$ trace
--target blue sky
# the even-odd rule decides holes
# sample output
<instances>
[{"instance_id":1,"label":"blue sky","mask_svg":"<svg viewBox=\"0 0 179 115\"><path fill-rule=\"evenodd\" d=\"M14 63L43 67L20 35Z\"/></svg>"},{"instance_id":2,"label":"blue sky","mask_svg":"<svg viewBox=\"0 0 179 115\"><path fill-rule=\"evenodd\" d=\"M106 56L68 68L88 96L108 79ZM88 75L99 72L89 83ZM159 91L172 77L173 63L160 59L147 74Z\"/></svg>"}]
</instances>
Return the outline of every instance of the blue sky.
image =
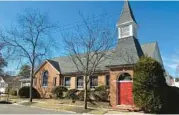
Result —
<instances>
[{"instance_id":1,"label":"blue sky","mask_svg":"<svg viewBox=\"0 0 179 115\"><path fill-rule=\"evenodd\" d=\"M138 35L138 39L141 44L144 43L156 41L158 42L161 53L164 63L165 68L174 76L176 75L176 67L179 62L179 23L179 2L154 2L130 2L135 17L139 26ZM22 13L24 9L29 8L39 9L42 12L47 12L51 20L55 22L59 22L60 25L64 25L68 24L73 25L80 20L78 13L79 11L87 15L99 15L105 12L111 15L110 20L112 28L114 27L118 19L123 5L123 1L111 2L61 2L55 1L57 2L0 2L0 28L7 28L16 23L17 14ZM60 49L54 49L50 57L58 56L62 54L60 54ZM14 64L9 63L5 70L11 71L15 70ZM60 33L53 34L53 38L59 42ZM66 27L69 28L69 26Z\"/></svg>"}]
</instances>

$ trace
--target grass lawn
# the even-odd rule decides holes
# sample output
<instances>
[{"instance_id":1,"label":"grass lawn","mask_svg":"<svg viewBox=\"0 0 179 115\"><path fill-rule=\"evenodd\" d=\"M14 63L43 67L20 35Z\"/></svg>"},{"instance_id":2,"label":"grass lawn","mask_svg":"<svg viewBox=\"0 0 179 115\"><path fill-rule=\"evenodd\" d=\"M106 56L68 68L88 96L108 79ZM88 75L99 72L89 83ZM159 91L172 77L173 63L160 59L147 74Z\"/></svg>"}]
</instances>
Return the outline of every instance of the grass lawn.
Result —
<instances>
[{"instance_id":1,"label":"grass lawn","mask_svg":"<svg viewBox=\"0 0 179 115\"><path fill-rule=\"evenodd\" d=\"M39 102L31 102L33 103L25 102L21 103L22 105L29 106L33 106L43 108L55 110L60 111L71 111L77 113L84 113L99 114L103 114L107 111L106 110L102 109L91 109L91 108L86 110L86 109L83 108L83 106L79 106L75 105L77 106L62 105L58 105L56 102L56 100L47 100L43 103Z\"/></svg>"},{"instance_id":2,"label":"grass lawn","mask_svg":"<svg viewBox=\"0 0 179 115\"><path fill-rule=\"evenodd\" d=\"M107 113L111 114L126 113L124 114L128 113L128 110L118 109L117 111L112 109L109 105L109 103L107 102L95 102L95 104L88 102L88 108L86 111L83 106L84 104L84 102L82 101L77 101L74 103L72 103L72 100L68 99L33 99L33 102L31 103L28 102L29 99L28 98L24 98L12 97L14 98L10 98L10 102L15 103L21 104L27 106L34 106L36 107L48 109L60 111L69 111L77 113L82 113L99 114L103 114Z\"/></svg>"},{"instance_id":3,"label":"grass lawn","mask_svg":"<svg viewBox=\"0 0 179 115\"><path fill-rule=\"evenodd\" d=\"M68 99L33 99L33 102L31 103L28 102L28 99L16 98L12 98L14 99L10 99L11 101L12 102L21 104L27 106L33 106L42 108L55 110L60 111L70 111L78 113L85 113L98 114L102 114L106 113L106 109L102 108L102 106L105 106L107 109L108 103L102 102L98 103L95 105L94 105L90 103L88 103L88 105L89 109L85 110L83 106L84 102L82 101L77 101L74 103L72 103L72 100Z\"/></svg>"}]
</instances>

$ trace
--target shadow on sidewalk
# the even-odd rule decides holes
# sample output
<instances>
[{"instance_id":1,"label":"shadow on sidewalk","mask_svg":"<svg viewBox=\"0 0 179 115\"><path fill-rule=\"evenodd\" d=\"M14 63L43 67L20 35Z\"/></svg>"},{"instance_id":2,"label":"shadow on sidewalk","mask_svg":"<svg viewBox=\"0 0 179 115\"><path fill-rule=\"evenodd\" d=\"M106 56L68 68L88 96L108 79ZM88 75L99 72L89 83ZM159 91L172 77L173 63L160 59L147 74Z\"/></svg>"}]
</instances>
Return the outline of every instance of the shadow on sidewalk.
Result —
<instances>
[{"instance_id":1,"label":"shadow on sidewalk","mask_svg":"<svg viewBox=\"0 0 179 115\"><path fill-rule=\"evenodd\" d=\"M0 101L0 104L13 104L11 102L5 101Z\"/></svg>"}]
</instances>

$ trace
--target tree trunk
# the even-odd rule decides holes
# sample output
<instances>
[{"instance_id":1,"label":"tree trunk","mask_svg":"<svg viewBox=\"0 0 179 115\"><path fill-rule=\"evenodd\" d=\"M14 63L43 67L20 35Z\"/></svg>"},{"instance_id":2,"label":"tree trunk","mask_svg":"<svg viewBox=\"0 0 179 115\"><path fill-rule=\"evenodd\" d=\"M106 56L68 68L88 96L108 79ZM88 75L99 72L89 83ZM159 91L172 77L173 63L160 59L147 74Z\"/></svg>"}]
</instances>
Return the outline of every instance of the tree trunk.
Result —
<instances>
[{"instance_id":1,"label":"tree trunk","mask_svg":"<svg viewBox=\"0 0 179 115\"><path fill-rule=\"evenodd\" d=\"M33 83L33 79L34 71L33 67L34 69L34 64L32 64L31 72L30 79L30 89L29 102L33 102L32 101L33 96L32 98L33 93L32 95L33 91L32 93Z\"/></svg>"},{"instance_id":2,"label":"tree trunk","mask_svg":"<svg viewBox=\"0 0 179 115\"><path fill-rule=\"evenodd\" d=\"M84 77L85 82L84 93L84 109L87 109L87 76Z\"/></svg>"}]
</instances>

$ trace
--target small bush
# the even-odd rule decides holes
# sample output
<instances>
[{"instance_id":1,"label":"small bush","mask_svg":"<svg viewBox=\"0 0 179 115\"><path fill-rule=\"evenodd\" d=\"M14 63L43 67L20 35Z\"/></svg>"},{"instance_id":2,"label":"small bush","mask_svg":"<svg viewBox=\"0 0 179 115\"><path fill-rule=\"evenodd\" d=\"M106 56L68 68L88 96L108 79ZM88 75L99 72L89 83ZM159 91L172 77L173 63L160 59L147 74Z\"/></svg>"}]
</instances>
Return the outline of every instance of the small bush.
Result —
<instances>
[{"instance_id":1,"label":"small bush","mask_svg":"<svg viewBox=\"0 0 179 115\"><path fill-rule=\"evenodd\" d=\"M17 90L14 90L10 91L10 94L13 96L17 96Z\"/></svg>"},{"instance_id":2,"label":"small bush","mask_svg":"<svg viewBox=\"0 0 179 115\"><path fill-rule=\"evenodd\" d=\"M69 90L68 90L65 97L69 99L76 98L74 97L78 95L76 93L79 91L76 89L71 89Z\"/></svg>"},{"instance_id":3,"label":"small bush","mask_svg":"<svg viewBox=\"0 0 179 115\"><path fill-rule=\"evenodd\" d=\"M58 86L52 89L53 96L54 94L56 98L63 98L63 93L68 91L68 89L66 87L62 86Z\"/></svg>"},{"instance_id":4,"label":"small bush","mask_svg":"<svg viewBox=\"0 0 179 115\"><path fill-rule=\"evenodd\" d=\"M88 90L87 91L88 95L87 93L87 99L88 101L95 100L94 93L94 91ZM81 90L77 96L79 97L77 99L81 101L84 101L84 90Z\"/></svg>"},{"instance_id":5,"label":"small bush","mask_svg":"<svg viewBox=\"0 0 179 115\"><path fill-rule=\"evenodd\" d=\"M95 87L95 91L105 91L110 88L108 86L100 85L102 86Z\"/></svg>"},{"instance_id":6,"label":"small bush","mask_svg":"<svg viewBox=\"0 0 179 115\"><path fill-rule=\"evenodd\" d=\"M29 98L30 88L29 86L25 86L21 88L20 87L18 94L20 97L25 98ZM40 98L40 95L38 91L34 88L32 88L32 97L35 98Z\"/></svg>"},{"instance_id":7,"label":"small bush","mask_svg":"<svg viewBox=\"0 0 179 115\"><path fill-rule=\"evenodd\" d=\"M94 95L96 101L108 101L109 92L107 90L110 88L106 86L101 85L103 86L100 86L96 87L93 95Z\"/></svg>"},{"instance_id":8,"label":"small bush","mask_svg":"<svg viewBox=\"0 0 179 115\"><path fill-rule=\"evenodd\" d=\"M96 90L88 90L87 93L88 93L87 96L87 100L90 101L106 101L104 102L108 101L108 98L109 92L107 91L109 87L105 86L99 86L94 89ZM77 95L77 99L81 101L85 100L84 99L84 90L79 91L79 94Z\"/></svg>"},{"instance_id":9,"label":"small bush","mask_svg":"<svg viewBox=\"0 0 179 115\"><path fill-rule=\"evenodd\" d=\"M10 87L6 87L5 92L6 93L10 93L11 89Z\"/></svg>"}]
</instances>

